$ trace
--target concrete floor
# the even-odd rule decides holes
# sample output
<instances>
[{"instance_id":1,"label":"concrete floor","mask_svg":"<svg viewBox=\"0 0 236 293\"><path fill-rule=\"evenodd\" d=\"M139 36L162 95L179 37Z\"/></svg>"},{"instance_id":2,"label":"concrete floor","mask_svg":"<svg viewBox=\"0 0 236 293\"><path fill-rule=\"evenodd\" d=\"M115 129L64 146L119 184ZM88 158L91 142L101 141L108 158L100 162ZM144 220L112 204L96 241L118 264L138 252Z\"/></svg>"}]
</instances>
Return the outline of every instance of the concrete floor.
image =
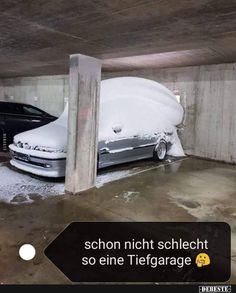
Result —
<instances>
[{"instance_id":1,"label":"concrete floor","mask_svg":"<svg viewBox=\"0 0 236 293\"><path fill-rule=\"evenodd\" d=\"M14 205L0 202L0 282L10 284L53 284L70 283L67 279L43 254L44 249L69 222L74 221L216 221L227 221L232 227L232 275L229 283L236 283L236 170L235 166L193 158L189 158L169 164L154 166L147 171L116 181L108 183L100 188L77 196L71 196L67 195L52 197L29 204ZM33 261L25 262L18 257L18 248L24 243L31 243L36 247L37 255ZM150 163L142 162L143 166Z\"/></svg>"}]
</instances>

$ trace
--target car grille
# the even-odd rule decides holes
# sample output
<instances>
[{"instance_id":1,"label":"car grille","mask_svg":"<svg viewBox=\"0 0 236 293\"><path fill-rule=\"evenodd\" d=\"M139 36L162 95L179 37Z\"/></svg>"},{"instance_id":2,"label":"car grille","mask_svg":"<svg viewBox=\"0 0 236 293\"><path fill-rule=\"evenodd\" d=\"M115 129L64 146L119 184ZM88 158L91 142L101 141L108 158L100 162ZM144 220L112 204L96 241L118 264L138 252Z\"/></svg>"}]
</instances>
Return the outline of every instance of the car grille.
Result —
<instances>
[{"instance_id":1,"label":"car grille","mask_svg":"<svg viewBox=\"0 0 236 293\"><path fill-rule=\"evenodd\" d=\"M23 154L18 152L12 151L10 151L11 157L16 160L27 163L33 165L41 167L46 168L46 165L48 164L38 162L32 161L29 155Z\"/></svg>"},{"instance_id":2,"label":"car grille","mask_svg":"<svg viewBox=\"0 0 236 293\"><path fill-rule=\"evenodd\" d=\"M15 159L26 162L30 162L30 156L25 154L20 153L18 152L10 151L12 157Z\"/></svg>"}]
</instances>

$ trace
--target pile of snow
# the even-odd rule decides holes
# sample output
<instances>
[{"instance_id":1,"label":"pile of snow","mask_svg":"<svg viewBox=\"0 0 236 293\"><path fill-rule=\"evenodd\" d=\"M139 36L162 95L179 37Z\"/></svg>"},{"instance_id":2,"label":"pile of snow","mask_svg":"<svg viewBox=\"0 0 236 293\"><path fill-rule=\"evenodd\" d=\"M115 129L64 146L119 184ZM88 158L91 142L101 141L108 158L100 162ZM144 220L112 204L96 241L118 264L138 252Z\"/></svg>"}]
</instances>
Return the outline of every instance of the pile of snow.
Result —
<instances>
[{"instance_id":1,"label":"pile of snow","mask_svg":"<svg viewBox=\"0 0 236 293\"><path fill-rule=\"evenodd\" d=\"M96 181L96 187L99 188L103 186L107 183L114 181L116 181L120 179L129 177L129 176L133 175L131 170L123 170L119 171L107 172L106 173L98 175Z\"/></svg>"},{"instance_id":2,"label":"pile of snow","mask_svg":"<svg viewBox=\"0 0 236 293\"><path fill-rule=\"evenodd\" d=\"M21 173L9 168L7 165L0 165L0 179L1 177L0 186L0 201L15 203L31 202L38 198L43 198L54 195L59 195L64 193L64 183L47 182L31 177L30 175Z\"/></svg>"},{"instance_id":3,"label":"pile of snow","mask_svg":"<svg viewBox=\"0 0 236 293\"><path fill-rule=\"evenodd\" d=\"M14 204L25 203L30 203L36 200L40 199L44 199L50 196L60 195L64 194L65 185L64 182L43 181L25 173L18 172L10 168L6 165L0 163L0 202L5 202ZM134 168L129 170L107 171L97 176L96 187L99 188L105 184L114 181L130 176L137 170Z\"/></svg>"},{"instance_id":4,"label":"pile of snow","mask_svg":"<svg viewBox=\"0 0 236 293\"><path fill-rule=\"evenodd\" d=\"M132 77L121 77L104 80L101 83L100 107L99 124L99 141L105 140L107 142L117 140L135 135L141 138L158 133L170 132L173 133L174 143L168 154L174 156L185 156L176 131L176 126L181 123L183 116L183 109L172 92L162 85L154 81L142 78ZM62 115L55 121L45 126L16 135L14 139L15 145L34 151L36 150L50 152L57 152L66 154L67 142L67 132L68 104ZM116 130L123 130L117 134Z\"/></svg>"}]
</instances>

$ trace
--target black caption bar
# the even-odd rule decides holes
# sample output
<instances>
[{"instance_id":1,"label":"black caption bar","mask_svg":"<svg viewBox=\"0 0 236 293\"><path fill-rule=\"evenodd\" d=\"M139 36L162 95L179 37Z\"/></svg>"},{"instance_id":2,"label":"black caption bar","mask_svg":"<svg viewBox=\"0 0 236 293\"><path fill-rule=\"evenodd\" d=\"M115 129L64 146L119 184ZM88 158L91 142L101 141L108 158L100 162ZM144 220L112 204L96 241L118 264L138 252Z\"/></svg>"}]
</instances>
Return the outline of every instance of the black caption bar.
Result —
<instances>
[{"instance_id":1,"label":"black caption bar","mask_svg":"<svg viewBox=\"0 0 236 293\"><path fill-rule=\"evenodd\" d=\"M46 256L73 282L226 282L230 277L230 228L228 224L220 222L214 222L207 223L199 222L195 223L135 222L84 222L82 223L76 222L71 224L49 245L45 251Z\"/></svg>"}]
</instances>

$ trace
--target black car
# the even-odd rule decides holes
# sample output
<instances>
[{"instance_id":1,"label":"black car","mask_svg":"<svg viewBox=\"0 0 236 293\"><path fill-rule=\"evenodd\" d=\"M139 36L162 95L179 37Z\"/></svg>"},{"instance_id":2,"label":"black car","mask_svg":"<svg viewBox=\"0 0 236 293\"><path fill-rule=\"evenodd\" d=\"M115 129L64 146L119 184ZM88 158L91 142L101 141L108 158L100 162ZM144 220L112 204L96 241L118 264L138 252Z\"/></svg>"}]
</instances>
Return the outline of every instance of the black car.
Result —
<instances>
[{"instance_id":1,"label":"black car","mask_svg":"<svg viewBox=\"0 0 236 293\"><path fill-rule=\"evenodd\" d=\"M29 130L42 126L51 122L58 118L47 113L42 110L30 105L21 103L9 102L4 101L0 101L0 150L7 150L7 146L13 142L13 137L17 134Z\"/></svg>"}]
</instances>

